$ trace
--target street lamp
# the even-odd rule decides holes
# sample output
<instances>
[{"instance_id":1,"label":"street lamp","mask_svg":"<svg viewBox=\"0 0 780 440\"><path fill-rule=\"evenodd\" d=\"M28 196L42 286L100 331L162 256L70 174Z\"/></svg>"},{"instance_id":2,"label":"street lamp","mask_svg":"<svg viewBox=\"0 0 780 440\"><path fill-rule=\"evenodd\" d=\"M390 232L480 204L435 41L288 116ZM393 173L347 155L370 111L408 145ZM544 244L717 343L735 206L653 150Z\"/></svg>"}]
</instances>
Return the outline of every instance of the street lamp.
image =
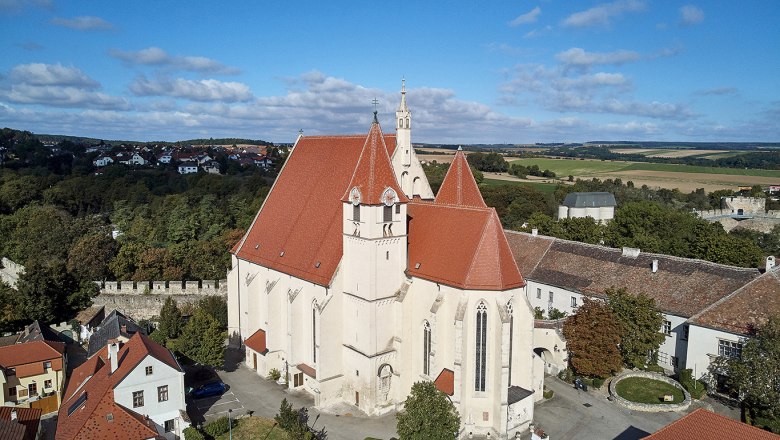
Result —
<instances>
[{"instance_id":1,"label":"street lamp","mask_svg":"<svg viewBox=\"0 0 780 440\"><path fill-rule=\"evenodd\" d=\"M230 409L228 410L229 420L229 439L232 440L232 409Z\"/></svg>"}]
</instances>

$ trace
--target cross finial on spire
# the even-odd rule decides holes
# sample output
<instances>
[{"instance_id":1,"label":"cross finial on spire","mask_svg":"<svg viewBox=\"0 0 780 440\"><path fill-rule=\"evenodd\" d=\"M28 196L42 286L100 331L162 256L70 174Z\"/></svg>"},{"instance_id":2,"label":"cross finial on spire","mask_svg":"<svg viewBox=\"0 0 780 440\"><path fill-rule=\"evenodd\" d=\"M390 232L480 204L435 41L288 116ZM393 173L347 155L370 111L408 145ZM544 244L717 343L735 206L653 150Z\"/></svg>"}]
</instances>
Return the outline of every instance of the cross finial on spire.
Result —
<instances>
[{"instance_id":1,"label":"cross finial on spire","mask_svg":"<svg viewBox=\"0 0 780 440\"><path fill-rule=\"evenodd\" d=\"M402 77L402 94L405 94L405 77Z\"/></svg>"},{"instance_id":2,"label":"cross finial on spire","mask_svg":"<svg viewBox=\"0 0 780 440\"><path fill-rule=\"evenodd\" d=\"M378 112L376 110L373 112L374 116L374 123L378 123L378 118L377 116Z\"/></svg>"},{"instance_id":3,"label":"cross finial on spire","mask_svg":"<svg viewBox=\"0 0 780 440\"><path fill-rule=\"evenodd\" d=\"M375 110L375 112L379 103L379 100L375 97L372 101L373 106L374 104Z\"/></svg>"}]
</instances>

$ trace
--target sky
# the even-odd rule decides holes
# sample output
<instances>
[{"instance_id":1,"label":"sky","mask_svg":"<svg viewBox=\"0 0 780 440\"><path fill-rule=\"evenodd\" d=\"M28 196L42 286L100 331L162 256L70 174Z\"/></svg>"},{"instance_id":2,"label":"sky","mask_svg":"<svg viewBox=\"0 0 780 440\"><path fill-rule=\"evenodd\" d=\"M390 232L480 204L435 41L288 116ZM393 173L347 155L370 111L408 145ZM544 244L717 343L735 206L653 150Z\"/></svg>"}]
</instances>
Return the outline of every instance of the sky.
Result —
<instances>
[{"instance_id":1,"label":"sky","mask_svg":"<svg viewBox=\"0 0 780 440\"><path fill-rule=\"evenodd\" d=\"M406 80L407 99L412 112L412 142L441 143L500 143L579 142L600 140L780 142L780 4L777 0L676 2L643 0L589 1L538 0L446 1L192 1L0 0L0 126L40 133L142 141L234 137L291 143L302 129L305 135L367 133L376 108L384 132L393 132L402 79Z\"/></svg>"}]
</instances>

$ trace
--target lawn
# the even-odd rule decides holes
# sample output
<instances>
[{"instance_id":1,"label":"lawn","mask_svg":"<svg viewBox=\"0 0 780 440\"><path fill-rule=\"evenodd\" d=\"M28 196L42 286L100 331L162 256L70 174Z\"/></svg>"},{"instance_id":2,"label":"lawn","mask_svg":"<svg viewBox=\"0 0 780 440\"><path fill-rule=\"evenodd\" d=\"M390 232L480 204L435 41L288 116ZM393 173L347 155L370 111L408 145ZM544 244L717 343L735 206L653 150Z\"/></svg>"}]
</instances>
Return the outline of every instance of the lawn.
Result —
<instances>
[{"instance_id":1,"label":"lawn","mask_svg":"<svg viewBox=\"0 0 780 440\"><path fill-rule=\"evenodd\" d=\"M616 391L619 396L634 402L652 404L672 404L681 403L684 399L684 394L682 390L665 382L649 378L639 377L631 377L621 380L616 387ZM662 397L666 394L670 394L674 396L674 402L664 402Z\"/></svg>"},{"instance_id":2,"label":"lawn","mask_svg":"<svg viewBox=\"0 0 780 440\"><path fill-rule=\"evenodd\" d=\"M544 193L554 193L557 186L557 184L542 183L538 183L523 181L516 181L484 178L481 184L487 186L510 185L525 185Z\"/></svg>"},{"instance_id":3,"label":"lawn","mask_svg":"<svg viewBox=\"0 0 780 440\"><path fill-rule=\"evenodd\" d=\"M291 440L287 433L277 426L273 420L257 417L237 418L238 425L232 429L232 438L235 440L253 440L257 439L266 440ZM217 440L229 440L229 433L225 433L217 437Z\"/></svg>"}]
</instances>

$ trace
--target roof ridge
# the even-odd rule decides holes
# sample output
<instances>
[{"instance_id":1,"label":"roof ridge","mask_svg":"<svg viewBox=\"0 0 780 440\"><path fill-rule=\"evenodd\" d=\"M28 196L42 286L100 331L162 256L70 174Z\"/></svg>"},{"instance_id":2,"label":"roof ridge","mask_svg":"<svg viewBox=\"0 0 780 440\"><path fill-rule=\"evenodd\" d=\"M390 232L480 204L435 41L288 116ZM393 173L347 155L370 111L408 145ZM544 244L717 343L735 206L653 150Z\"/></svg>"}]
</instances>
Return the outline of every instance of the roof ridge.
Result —
<instances>
[{"instance_id":1,"label":"roof ridge","mask_svg":"<svg viewBox=\"0 0 780 440\"><path fill-rule=\"evenodd\" d=\"M556 239L555 237L541 236L537 234L537 237L549 238L549 244L545 249L541 256L536 262L532 268L528 271L528 275L529 274L533 273L540 263L545 259L546 255L549 251ZM504 229L505 233L508 232L515 234L522 235L527 235L531 237L535 237L531 234L518 231Z\"/></svg>"},{"instance_id":2,"label":"roof ridge","mask_svg":"<svg viewBox=\"0 0 780 440\"><path fill-rule=\"evenodd\" d=\"M371 125L364 144L357 161L352 175L341 199L342 203L351 201L350 191L356 187L360 193L360 203L367 205L378 205L383 204L383 192L390 187L395 193L395 201L408 202L408 199L401 189L396 178L395 173L380 124L375 120Z\"/></svg>"},{"instance_id":3,"label":"roof ridge","mask_svg":"<svg viewBox=\"0 0 780 440\"><path fill-rule=\"evenodd\" d=\"M698 318L703 314L719 305L724 302L738 295L739 293L755 283L761 281L766 277L773 276L779 280L780 279L771 272L769 271L754 278L747 283L725 296L714 302L699 312L688 318L688 321L692 321Z\"/></svg>"},{"instance_id":4,"label":"roof ridge","mask_svg":"<svg viewBox=\"0 0 780 440\"><path fill-rule=\"evenodd\" d=\"M464 282L468 282L472 274L475 263L476 264L480 250L481 250L486 237L486 231L492 218L488 218L484 223L480 235L480 239L472 255L472 261L470 262L468 271ZM500 273L500 267L499 270ZM500 284L503 285L503 283Z\"/></svg>"},{"instance_id":5,"label":"roof ridge","mask_svg":"<svg viewBox=\"0 0 780 440\"><path fill-rule=\"evenodd\" d=\"M451 204L459 206L466 206L487 207L485 203L469 165L462 150L458 150L443 180L434 200L435 203L447 204Z\"/></svg>"}]
</instances>

